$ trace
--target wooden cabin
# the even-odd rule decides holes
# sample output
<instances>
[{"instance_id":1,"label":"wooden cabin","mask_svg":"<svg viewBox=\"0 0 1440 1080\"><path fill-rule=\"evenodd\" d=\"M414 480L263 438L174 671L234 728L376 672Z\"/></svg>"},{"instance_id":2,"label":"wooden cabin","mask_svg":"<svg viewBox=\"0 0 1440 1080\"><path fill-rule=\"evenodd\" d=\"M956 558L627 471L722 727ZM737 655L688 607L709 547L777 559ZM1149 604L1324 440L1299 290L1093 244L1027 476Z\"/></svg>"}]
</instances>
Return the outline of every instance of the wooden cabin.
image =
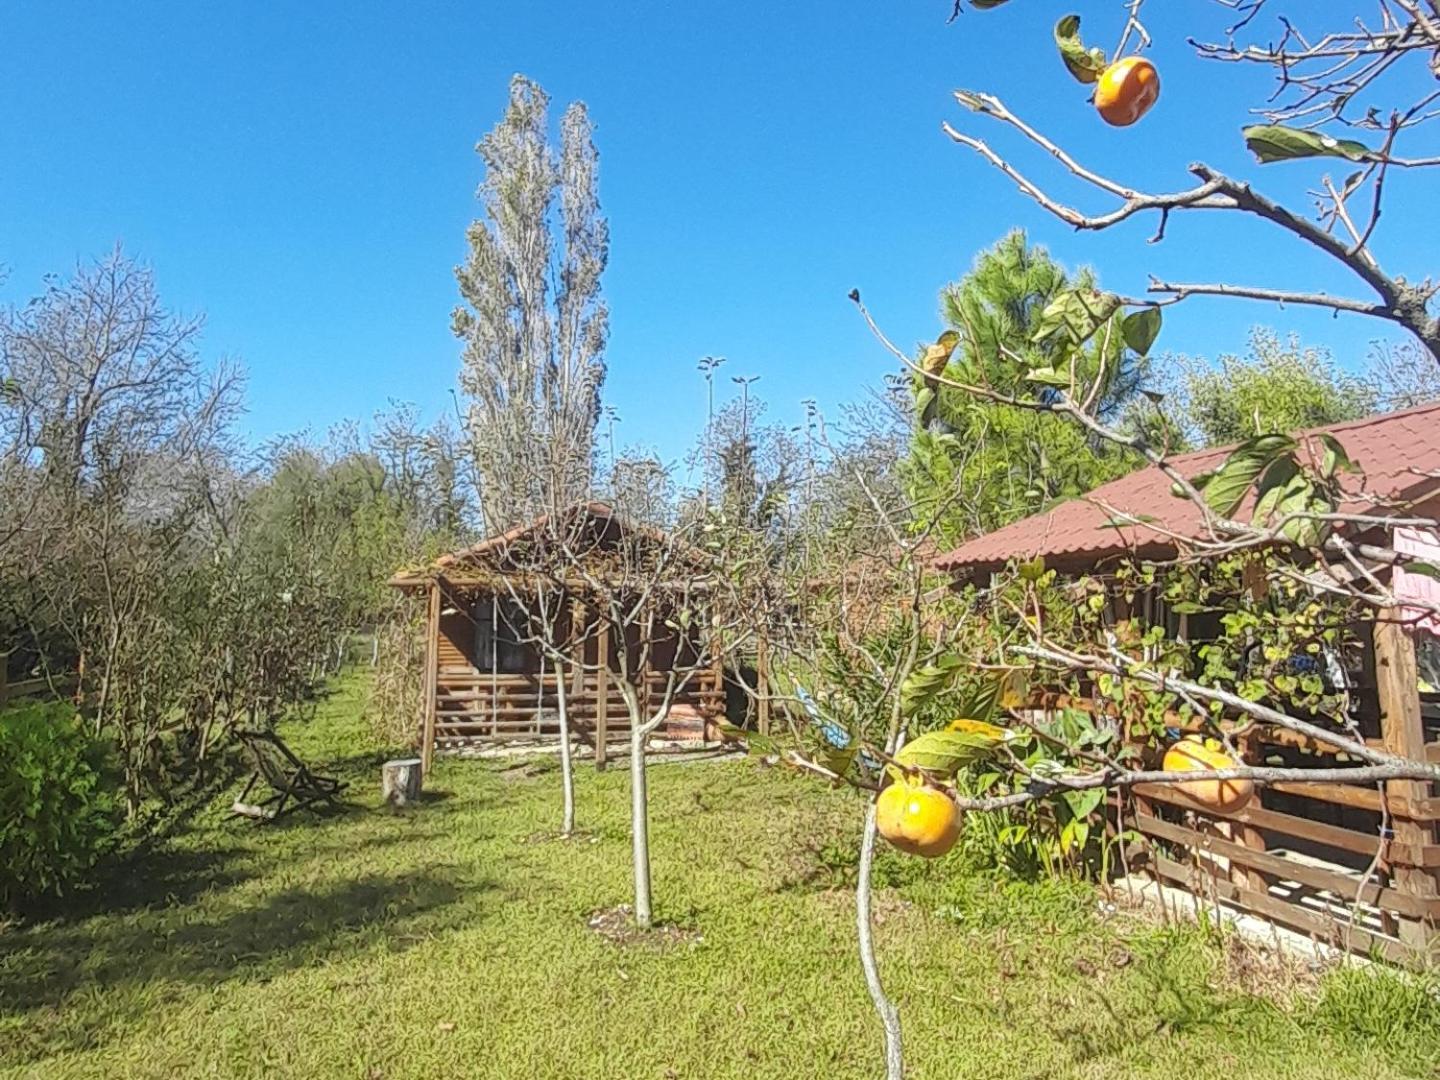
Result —
<instances>
[{"instance_id":1,"label":"wooden cabin","mask_svg":"<svg viewBox=\"0 0 1440 1080\"><path fill-rule=\"evenodd\" d=\"M1434 784L1392 780L1381 794L1374 785L1277 784L1262 788L1248 808L1231 815L1208 814L1170 786L1147 786L1115 797L1113 808L1122 826L1146 838L1140 856L1146 873L1201 899L1248 912L1339 947L1405 961L1432 959L1440 948L1440 804ZM1108 585L1107 575L1120 561L1175 558L1178 537L1197 536L1201 517L1191 502L1171 495L1171 481L1150 466L1045 512L973 540L939 558L935 565L961 583L986 580L1013 560L1041 558L1062 576L1090 575ZM1440 620L1412 608L1353 627L1361 646L1349 677L1354 719L1368 743L1411 758L1440 763L1440 695L1422 690L1417 665L1433 686L1440 663ZM1322 429L1338 439L1364 475L1345 478L1345 511L1385 517L1436 518L1440 511L1440 403ZM1292 767L1345 767L1332 748L1283 728L1255 726L1237 740L1248 763ZM1169 610L1162 596L1140 593L1132 609L1119 589L1107 594L1107 619L1166 625L1168 637L1196 646L1219 633L1219 613L1191 614ZM1437 543L1432 531L1381 524L1352 540L1400 550ZM1182 474L1190 478L1223 462L1230 447L1171 458ZM1115 512L1149 516L1134 525L1115 526ZM1402 594L1389 566L1372 571ZM1041 693L1033 703L1043 708L1056 700ZM1097 702L1068 703L1099 709Z\"/></svg>"},{"instance_id":2,"label":"wooden cabin","mask_svg":"<svg viewBox=\"0 0 1440 1080\"><path fill-rule=\"evenodd\" d=\"M646 714L659 707L673 673L678 685L658 737L683 741L712 739L725 707L724 679L718 653L707 661L705 619L688 619L688 631L663 616L663 600L642 624L617 626L603 614L609 608L590 592L603 578L605 561L645 531L621 520L607 505L592 502L575 507L556 522L545 516L391 577L389 585L426 599L424 697L419 743L426 770L435 752L462 752L499 744L555 742L559 735L560 677L565 677L566 712L573 737L592 747L598 764L604 765L611 742L629 740L629 714L617 683L628 672ZM537 548L564 535L568 549L597 564L593 574L541 572ZM699 557L677 563L695 578L656 584L660 593L685 594L690 603L702 592L695 579L705 573ZM649 530L648 538L662 544L664 536Z\"/></svg>"}]
</instances>

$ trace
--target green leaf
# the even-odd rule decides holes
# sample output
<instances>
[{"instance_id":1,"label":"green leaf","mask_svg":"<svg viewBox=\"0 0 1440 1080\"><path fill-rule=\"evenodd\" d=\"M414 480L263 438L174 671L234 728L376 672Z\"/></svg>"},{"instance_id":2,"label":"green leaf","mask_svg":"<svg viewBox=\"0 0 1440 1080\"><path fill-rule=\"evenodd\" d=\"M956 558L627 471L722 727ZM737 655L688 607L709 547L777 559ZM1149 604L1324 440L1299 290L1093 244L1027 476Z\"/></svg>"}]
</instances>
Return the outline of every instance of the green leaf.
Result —
<instances>
[{"instance_id":1,"label":"green leaf","mask_svg":"<svg viewBox=\"0 0 1440 1080\"><path fill-rule=\"evenodd\" d=\"M1151 515L1136 513L1122 516L1112 516L1103 524L1108 527L1119 528L1140 524L1154 523L1158 520Z\"/></svg>"},{"instance_id":2,"label":"green leaf","mask_svg":"<svg viewBox=\"0 0 1440 1080\"><path fill-rule=\"evenodd\" d=\"M954 704L956 715L967 719L984 722L992 722L1000 713L1004 690L1005 679L1001 676L997 675L978 680L974 684L960 692Z\"/></svg>"},{"instance_id":3,"label":"green leaf","mask_svg":"<svg viewBox=\"0 0 1440 1080\"><path fill-rule=\"evenodd\" d=\"M1039 581L1044 574L1046 569L1043 555L1021 563L1017 567L1017 571L1022 580L1033 582Z\"/></svg>"},{"instance_id":4,"label":"green leaf","mask_svg":"<svg viewBox=\"0 0 1440 1080\"><path fill-rule=\"evenodd\" d=\"M931 405L935 400L936 394L934 390L928 387L924 387L916 394L915 405L917 415L923 416Z\"/></svg>"},{"instance_id":5,"label":"green leaf","mask_svg":"<svg viewBox=\"0 0 1440 1080\"><path fill-rule=\"evenodd\" d=\"M970 0L971 6L979 10L989 10L1001 6L1009 0Z\"/></svg>"},{"instance_id":6,"label":"green leaf","mask_svg":"<svg viewBox=\"0 0 1440 1080\"><path fill-rule=\"evenodd\" d=\"M1142 356L1148 355L1150 349L1156 339L1161 328L1162 320L1161 308L1155 307L1147 307L1126 316L1121 325L1122 335L1127 345L1134 351Z\"/></svg>"},{"instance_id":7,"label":"green leaf","mask_svg":"<svg viewBox=\"0 0 1440 1080\"><path fill-rule=\"evenodd\" d=\"M909 715L952 687L957 677L965 670L966 666L957 656L948 655L939 659L936 663L919 668L912 672L900 687L901 708L904 714Z\"/></svg>"},{"instance_id":8,"label":"green leaf","mask_svg":"<svg viewBox=\"0 0 1440 1080\"><path fill-rule=\"evenodd\" d=\"M1096 788L1080 790L1071 790L1064 792L1061 796L1070 812L1077 818L1084 818L1094 811L1100 804L1104 796L1104 789Z\"/></svg>"},{"instance_id":9,"label":"green leaf","mask_svg":"<svg viewBox=\"0 0 1440 1080\"><path fill-rule=\"evenodd\" d=\"M1297 129L1278 125L1252 125L1241 130L1247 146L1261 164L1278 161L1320 156L1339 157L1354 161L1368 160L1373 152L1364 144L1351 140L1340 140L1320 132Z\"/></svg>"},{"instance_id":10,"label":"green leaf","mask_svg":"<svg viewBox=\"0 0 1440 1080\"><path fill-rule=\"evenodd\" d=\"M722 723L719 727L720 732L728 739L744 743L748 752L766 755L777 755L780 751L778 743L772 738L728 724Z\"/></svg>"},{"instance_id":11,"label":"green leaf","mask_svg":"<svg viewBox=\"0 0 1440 1080\"><path fill-rule=\"evenodd\" d=\"M1054 37L1062 59L1070 73L1077 81L1087 85L1095 83L1107 65L1105 52L1097 47L1086 49L1079 34L1080 15L1071 14L1063 17L1055 24Z\"/></svg>"},{"instance_id":12,"label":"green leaf","mask_svg":"<svg viewBox=\"0 0 1440 1080\"><path fill-rule=\"evenodd\" d=\"M1294 440L1284 435L1271 434L1255 437L1239 444L1218 468L1195 479L1192 483L1201 490L1206 503L1215 513L1227 517L1232 515L1265 469L1280 454L1293 451L1296 445Z\"/></svg>"},{"instance_id":13,"label":"green leaf","mask_svg":"<svg viewBox=\"0 0 1440 1080\"><path fill-rule=\"evenodd\" d=\"M1195 601L1183 600L1169 604L1170 610L1177 614L1195 614L1223 610L1216 607L1205 605Z\"/></svg>"},{"instance_id":14,"label":"green leaf","mask_svg":"<svg viewBox=\"0 0 1440 1080\"><path fill-rule=\"evenodd\" d=\"M1032 334L1031 341L1036 344L1066 343L1078 346L1088 340L1102 324L1118 311L1122 302L1117 295L1088 288L1067 290L1056 297L1043 309L1036 329Z\"/></svg>"},{"instance_id":15,"label":"green leaf","mask_svg":"<svg viewBox=\"0 0 1440 1080\"><path fill-rule=\"evenodd\" d=\"M1271 520L1287 497L1287 493L1297 481L1302 484L1306 481L1293 454L1286 454L1277 458L1266 467L1257 486L1257 498L1253 520L1257 523L1265 523Z\"/></svg>"},{"instance_id":16,"label":"green leaf","mask_svg":"<svg viewBox=\"0 0 1440 1080\"><path fill-rule=\"evenodd\" d=\"M839 750L835 750L821 755L818 760L821 765L838 776L843 777L848 774L857 756L859 749L858 745Z\"/></svg>"},{"instance_id":17,"label":"green leaf","mask_svg":"<svg viewBox=\"0 0 1440 1080\"><path fill-rule=\"evenodd\" d=\"M1026 381L1063 388L1068 388L1071 384L1071 375L1067 372L1061 372L1049 366L1032 369L1026 374Z\"/></svg>"},{"instance_id":18,"label":"green leaf","mask_svg":"<svg viewBox=\"0 0 1440 1080\"><path fill-rule=\"evenodd\" d=\"M984 758L1005 740L977 733L942 730L925 733L908 742L895 755L895 761L904 766L922 769L945 776L953 776L961 767Z\"/></svg>"},{"instance_id":19,"label":"green leaf","mask_svg":"<svg viewBox=\"0 0 1440 1080\"><path fill-rule=\"evenodd\" d=\"M1315 436L1323 445L1322 473L1327 479L1335 476L1337 472L1358 473L1359 468L1348 455L1343 446L1332 434L1322 432Z\"/></svg>"},{"instance_id":20,"label":"green leaf","mask_svg":"<svg viewBox=\"0 0 1440 1080\"><path fill-rule=\"evenodd\" d=\"M1431 578L1435 580L1440 580L1440 568L1430 562L1414 561L1402 564L1405 572Z\"/></svg>"}]
</instances>

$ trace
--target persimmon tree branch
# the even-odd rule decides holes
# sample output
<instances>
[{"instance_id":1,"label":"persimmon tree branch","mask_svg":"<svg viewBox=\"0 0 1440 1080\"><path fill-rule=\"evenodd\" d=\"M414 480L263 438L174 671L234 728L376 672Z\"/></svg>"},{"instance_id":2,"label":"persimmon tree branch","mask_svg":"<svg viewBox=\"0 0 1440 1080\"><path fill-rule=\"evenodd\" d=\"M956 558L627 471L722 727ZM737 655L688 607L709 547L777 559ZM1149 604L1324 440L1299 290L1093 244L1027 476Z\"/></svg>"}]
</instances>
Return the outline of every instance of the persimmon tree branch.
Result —
<instances>
[{"instance_id":1,"label":"persimmon tree branch","mask_svg":"<svg viewBox=\"0 0 1440 1080\"><path fill-rule=\"evenodd\" d=\"M1316 249L1343 266L1378 296L1374 302L1334 296L1325 293L1220 284L1172 284L1152 279L1149 292L1177 302L1193 295L1212 295L1301 304L1381 318L1407 329L1440 363L1440 318L1430 315L1429 306L1440 285L1427 279L1416 285L1382 270L1367 244L1380 213L1379 196L1384 171L1377 173L1375 202L1370 225L1362 236L1348 241L1254 189L1249 183L1231 177L1199 162L1188 168L1199 183L1188 189L1165 193L1148 193L1131 188L1086 167L1049 137L1011 111L997 96L957 90L955 99L968 109L1006 125L1057 160L1070 174L1119 201L1120 206L1099 214L1088 214L1050 195L983 140L946 123L941 128L956 143L970 148L1009 177L1019 190L1051 214L1075 228L1096 231L1110 228L1142 213L1157 213L1161 221L1152 242L1163 240L1170 213L1199 210L1234 211L1264 220Z\"/></svg>"}]
</instances>

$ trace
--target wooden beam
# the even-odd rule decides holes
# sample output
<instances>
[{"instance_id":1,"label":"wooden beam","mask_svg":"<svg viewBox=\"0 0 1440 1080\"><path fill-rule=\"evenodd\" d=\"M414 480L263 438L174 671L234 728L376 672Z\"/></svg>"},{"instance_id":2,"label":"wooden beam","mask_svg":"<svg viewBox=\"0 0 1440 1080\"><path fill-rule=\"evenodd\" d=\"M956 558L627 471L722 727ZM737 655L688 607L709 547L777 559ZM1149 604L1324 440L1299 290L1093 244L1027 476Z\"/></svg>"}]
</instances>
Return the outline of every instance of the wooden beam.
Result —
<instances>
[{"instance_id":1,"label":"wooden beam","mask_svg":"<svg viewBox=\"0 0 1440 1080\"><path fill-rule=\"evenodd\" d=\"M609 678L609 655L610 623L602 614L596 637L597 653L596 671L597 675L595 736L594 734L595 766L597 770L604 770L607 763L607 749L606 745L608 710Z\"/></svg>"},{"instance_id":2,"label":"wooden beam","mask_svg":"<svg viewBox=\"0 0 1440 1080\"><path fill-rule=\"evenodd\" d=\"M1382 741L1391 753L1417 760L1425 760L1425 736L1419 698L1416 653L1414 640L1398 620L1380 617L1374 622L1374 655ZM1440 895L1440 875L1426 869L1397 867L1391 872L1397 889L1423 902ZM1436 919L1402 918L1398 928L1399 937L1408 946L1422 950L1437 933ZM1394 837L1398 842L1420 846L1436 842L1435 823L1398 819L1393 824ZM1432 794L1431 784L1405 780L1386 783L1386 794L1415 803L1427 801Z\"/></svg>"},{"instance_id":3,"label":"wooden beam","mask_svg":"<svg viewBox=\"0 0 1440 1080\"><path fill-rule=\"evenodd\" d=\"M756 680L758 697L757 704L757 725L760 735L769 735L771 714L769 688L769 667L768 642L762 633L757 639L756 648Z\"/></svg>"},{"instance_id":4,"label":"wooden beam","mask_svg":"<svg viewBox=\"0 0 1440 1080\"><path fill-rule=\"evenodd\" d=\"M424 681L424 705L421 754L422 762L422 773L428 774L433 763L438 666L438 644L440 601L440 590L438 582L431 582L428 589L426 632L426 667Z\"/></svg>"}]
</instances>

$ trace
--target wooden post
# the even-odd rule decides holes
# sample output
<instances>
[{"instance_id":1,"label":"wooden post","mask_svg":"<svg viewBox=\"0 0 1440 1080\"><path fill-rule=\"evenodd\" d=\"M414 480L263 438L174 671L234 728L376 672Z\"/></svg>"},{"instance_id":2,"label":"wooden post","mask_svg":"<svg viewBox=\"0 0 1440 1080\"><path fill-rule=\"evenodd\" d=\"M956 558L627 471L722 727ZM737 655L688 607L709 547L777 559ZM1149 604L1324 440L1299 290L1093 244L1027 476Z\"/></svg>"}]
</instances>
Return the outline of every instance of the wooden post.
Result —
<instances>
[{"instance_id":1,"label":"wooden post","mask_svg":"<svg viewBox=\"0 0 1440 1080\"><path fill-rule=\"evenodd\" d=\"M1263 853L1267 847L1263 831L1247 823L1241 822L1231 822L1232 838L1247 848ZM1267 895L1271 879L1256 868L1233 866L1232 880L1237 884ZM1250 765L1263 764L1263 748L1259 746L1258 741L1252 733L1241 737L1237 748L1241 751L1242 763ZM1261 799L1261 791L1257 790L1254 797L1257 806Z\"/></svg>"},{"instance_id":2,"label":"wooden post","mask_svg":"<svg viewBox=\"0 0 1440 1080\"><path fill-rule=\"evenodd\" d=\"M757 721L759 734L768 736L770 729L770 715L768 642L762 633L757 639L756 646Z\"/></svg>"},{"instance_id":3,"label":"wooden post","mask_svg":"<svg viewBox=\"0 0 1440 1080\"><path fill-rule=\"evenodd\" d=\"M594 736L595 740L595 766L597 770L604 770L607 762L607 738L610 624L602 614L596 638L597 646L597 675Z\"/></svg>"},{"instance_id":4,"label":"wooden post","mask_svg":"<svg viewBox=\"0 0 1440 1080\"><path fill-rule=\"evenodd\" d=\"M711 651L711 665L710 676L715 694L714 698L708 699L713 714L708 710L704 712L704 731L709 731L712 720L717 738L723 738L720 734L720 724L728 720L728 711L726 702L723 651L719 625L719 619L712 607L710 612L708 642L708 646ZM707 639L702 637L701 644L705 644Z\"/></svg>"},{"instance_id":5,"label":"wooden post","mask_svg":"<svg viewBox=\"0 0 1440 1080\"><path fill-rule=\"evenodd\" d=\"M1262 567L1255 561L1246 563L1242 571L1242 581L1253 600L1258 604L1268 594L1268 580ZM1230 824L1231 837L1249 849L1264 852L1267 846L1263 832L1247 823L1234 822ZM1248 887L1262 894L1268 894L1270 879L1258 870L1236 866L1231 878L1237 885ZM1242 737L1239 746L1242 762L1246 764L1263 764L1264 751L1252 733ZM1263 802L1263 788L1257 790L1254 796L1257 805Z\"/></svg>"},{"instance_id":6,"label":"wooden post","mask_svg":"<svg viewBox=\"0 0 1440 1080\"><path fill-rule=\"evenodd\" d=\"M426 666L424 682L424 716L422 730L421 760L423 773L428 773L432 765L435 739L436 707L438 672L438 647L440 596L440 587L438 581L433 581L429 584L426 629Z\"/></svg>"},{"instance_id":7,"label":"wooden post","mask_svg":"<svg viewBox=\"0 0 1440 1080\"><path fill-rule=\"evenodd\" d=\"M1414 641L1399 620L1382 616L1374 620L1374 655L1382 742L1387 751L1414 760L1425 760L1426 748L1418 691L1418 676ZM1396 889L1424 899L1440 896L1440 870L1397 866L1392 873ZM1391 818L1395 842L1414 846L1436 843L1435 823ZM1404 945L1422 953L1435 930L1434 923L1410 917L1399 917L1399 937ZM1431 797L1430 785L1422 781L1400 780L1386 782L1386 793L1412 800L1425 800Z\"/></svg>"},{"instance_id":8,"label":"wooden post","mask_svg":"<svg viewBox=\"0 0 1440 1080\"><path fill-rule=\"evenodd\" d=\"M570 638L566 646L573 659L572 697L577 698L583 693L584 667L584 656L585 612L584 605L578 600L573 600L571 606L571 627ZM575 655L576 648L580 649L579 655Z\"/></svg>"}]
</instances>

